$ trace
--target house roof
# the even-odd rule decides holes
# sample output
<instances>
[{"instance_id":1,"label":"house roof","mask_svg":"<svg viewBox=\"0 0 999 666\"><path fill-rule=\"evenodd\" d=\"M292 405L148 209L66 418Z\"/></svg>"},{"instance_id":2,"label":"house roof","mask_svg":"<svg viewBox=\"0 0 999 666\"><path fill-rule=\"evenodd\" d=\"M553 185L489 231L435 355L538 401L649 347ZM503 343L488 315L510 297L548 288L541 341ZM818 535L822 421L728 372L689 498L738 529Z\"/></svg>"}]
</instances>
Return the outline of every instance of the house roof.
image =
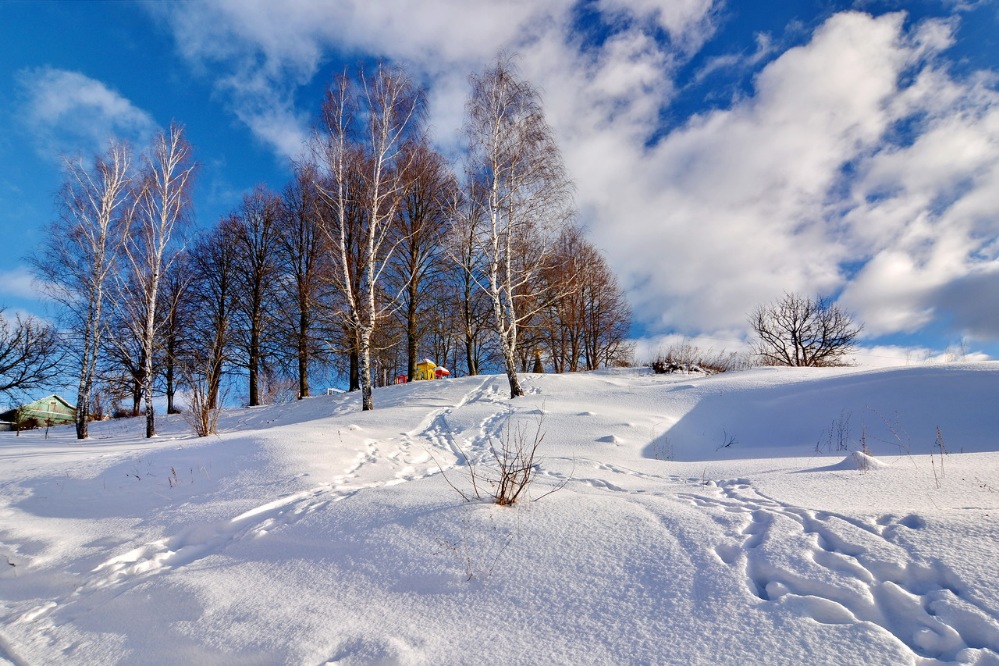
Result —
<instances>
[{"instance_id":1,"label":"house roof","mask_svg":"<svg viewBox=\"0 0 999 666\"><path fill-rule=\"evenodd\" d=\"M38 403L43 403L48 402L54 399L58 401L68 408L71 409L76 409L76 407L60 396L56 394L52 394L50 395L30 402L21 406L25 406L32 405Z\"/></svg>"}]
</instances>

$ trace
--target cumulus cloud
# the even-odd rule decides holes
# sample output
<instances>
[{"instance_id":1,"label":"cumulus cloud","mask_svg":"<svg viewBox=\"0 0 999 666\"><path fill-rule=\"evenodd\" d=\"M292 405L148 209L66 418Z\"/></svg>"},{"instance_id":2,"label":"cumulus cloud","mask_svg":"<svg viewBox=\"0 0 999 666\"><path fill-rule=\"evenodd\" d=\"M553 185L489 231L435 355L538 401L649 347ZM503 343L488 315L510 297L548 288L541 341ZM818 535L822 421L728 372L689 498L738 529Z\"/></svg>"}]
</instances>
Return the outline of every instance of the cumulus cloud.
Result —
<instances>
[{"instance_id":1,"label":"cumulus cloud","mask_svg":"<svg viewBox=\"0 0 999 666\"><path fill-rule=\"evenodd\" d=\"M218 70L228 73L215 79L216 86L239 119L263 142L273 147L280 156L299 157L315 110L297 111L294 104L297 88L310 82L332 52L349 62L367 57L390 60L403 65L430 87L432 120L444 143L453 142L454 108L442 104L455 98L456 87L461 89L458 113L462 110L467 75L505 48L513 48L548 31L565 16L571 3L567 0L539 3L448 0L433 0L416 4L400 0L381 2L331 2L316 0L276 3L265 0L221 0L184 3L154 3L148 7L171 28L182 56L200 73L213 77ZM453 72L462 72L458 86Z\"/></svg>"},{"instance_id":2,"label":"cumulus cloud","mask_svg":"<svg viewBox=\"0 0 999 666\"><path fill-rule=\"evenodd\" d=\"M93 153L101 151L112 136L142 144L146 143L157 127L152 117L120 94L102 83L79 72L44 67L22 70L17 77L23 103L20 116L33 135L40 154L47 157L84 152Z\"/></svg>"},{"instance_id":3,"label":"cumulus cloud","mask_svg":"<svg viewBox=\"0 0 999 666\"><path fill-rule=\"evenodd\" d=\"M522 72L539 86L577 188L577 205L587 230L621 276L638 318L652 334L672 332L744 340L747 311L789 290L835 296L864 323L867 337L916 329L943 318L959 333L999 336L999 325L989 317L975 317L970 306L993 282L999 256L999 108L993 71L957 79L944 59L958 25L954 17L914 22L901 12L875 16L857 11L830 15L802 45L780 52L764 35L740 65L757 69L751 92L722 107L664 126L661 119L677 93L675 74L712 36L722 14L711 0L601 0L591 6L602 15L605 33L595 44L573 35L573 3L431 1L414 6L400 0L381 3L222 1L152 5L175 34L179 50L196 70L215 79L217 89L241 120L279 155L295 156L314 110L296 107L296 91L313 80L328 59L383 58L401 63L428 85L431 121L440 145L456 152L467 76L504 50L518 53ZM734 64L721 60L706 65L704 72Z\"/></svg>"}]
</instances>

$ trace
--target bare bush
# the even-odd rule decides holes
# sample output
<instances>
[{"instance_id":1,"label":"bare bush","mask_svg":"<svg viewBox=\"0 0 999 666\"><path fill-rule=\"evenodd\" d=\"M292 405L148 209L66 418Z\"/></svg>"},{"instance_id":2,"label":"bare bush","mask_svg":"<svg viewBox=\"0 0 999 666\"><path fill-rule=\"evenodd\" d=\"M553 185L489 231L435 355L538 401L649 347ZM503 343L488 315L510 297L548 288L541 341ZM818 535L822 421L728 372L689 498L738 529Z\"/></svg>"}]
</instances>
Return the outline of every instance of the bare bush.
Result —
<instances>
[{"instance_id":1,"label":"bare bush","mask_svg":"<svg viewBox=\"0 0 999 666\"><path fill-rule=\"evenodd\" d=\"M184 373L187 386L189 390L188 409L183 412L183 417L199 437L204 437L216 433L218 420L222 410L219 405L224 399L217 401L212 395L210 388L211 382L208 373L199 373L190 368L186 368Z\"/></svg>"},{"instance_id":2,"label":"bare bush","mask_svg":"<svg viewBox=\"0 0 999 666\"><path fill-rule=\"evenodd\" d=\"M498 467L499 472L497 477L489 481L491 488L491 496L495 504L503 506L514 504L523 492L530 484L536 472L535 461L537 450L544 438L540 422L532 440L528 437L525 429L521 428L512 434L508 429L498 449L490 442L490 451Z\"/></svg>"},{"instance_id":3,"label":"bare bush","mask_svg":"<svg viewBox=\"0 0 999 666\"><path fill-rule=\"evenodd\" d=\"M502 506L510 506L516 503L531 486L537 471L537 452L545 437L543 429L543 416L532 433L527 427L522 425L514 429L508 427L500 437L498 446L494 439L489 438L489 452L496 467L472 463L467 455L461 453L469 465L469 474L472 487L471 494L461 490L445 477L449 484L465 501L484 500ZM536 499L540 499L564 487L566 480Z\"/></svg>"}]
</instances>

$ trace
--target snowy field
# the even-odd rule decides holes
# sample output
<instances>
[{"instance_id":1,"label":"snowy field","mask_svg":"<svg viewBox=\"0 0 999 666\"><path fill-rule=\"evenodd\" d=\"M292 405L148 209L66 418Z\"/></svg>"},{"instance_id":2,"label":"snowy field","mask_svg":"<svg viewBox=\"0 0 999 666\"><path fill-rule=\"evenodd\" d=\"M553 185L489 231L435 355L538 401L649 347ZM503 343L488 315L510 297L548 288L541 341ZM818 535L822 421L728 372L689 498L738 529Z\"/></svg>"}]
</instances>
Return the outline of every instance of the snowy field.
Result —
<instances>
[{"instance_id":1,"label":"snowy field","mask_svg":"<svg viewBox=\"0 0 999 666\"><path fill-rule=\"evenodd\" d=\"M93 425L91 440L78 444L69 428L0 436L0 663L38 664L999 664L999 363L879 369L759 370L715 376L652 376L638 370L570 375L525 375L528 396L511 402L504 377L486 376L376 389L376 412L360 413L356 395L320 396L302 402L225 412L220 436L197 440L181 417L159 417L159 438L142 440L142 418ZM470 469L482 480L491 474L488 446L512 431L532 439L539 423L543 434L537 478L527 499L511 508L461 500L471 490ZM874 458L857 454L864 440Z\"/></svg>"}]
</instances>

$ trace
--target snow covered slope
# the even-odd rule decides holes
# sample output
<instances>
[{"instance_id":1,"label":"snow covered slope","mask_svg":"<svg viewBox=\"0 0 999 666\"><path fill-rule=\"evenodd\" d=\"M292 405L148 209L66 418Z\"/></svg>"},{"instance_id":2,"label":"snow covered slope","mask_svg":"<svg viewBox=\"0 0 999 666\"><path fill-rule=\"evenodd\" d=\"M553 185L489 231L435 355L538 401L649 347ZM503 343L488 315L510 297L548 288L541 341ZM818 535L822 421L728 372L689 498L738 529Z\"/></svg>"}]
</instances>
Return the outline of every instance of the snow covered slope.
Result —
<instances>
[{"instance_id":1,"label":"snow covered slope","mask_svg":"<svg viewBox=\"0 0 999 666\"><path fill-rule=\"evenodd\" d=\"M488 376L394 386L375 391L376 411L360 414L356 395L323 396L288 404L227 412L218 436L197 440L180 417L160 417L160 438L143 441L141 419L94 424L91 440L77 444L70 428L0 436L0 661L27 664L481 664L591 663L750 664L999 664L999 365L992 363L879 370L760 370L709 377L653 376L637 370L523 378L530 395L509 401L504 378ZM464 500L475 468L480 482L491 475L489 445L510 435L543 433L537 479L528 499L511 508Z\"/></svg>"}]
</instances>

